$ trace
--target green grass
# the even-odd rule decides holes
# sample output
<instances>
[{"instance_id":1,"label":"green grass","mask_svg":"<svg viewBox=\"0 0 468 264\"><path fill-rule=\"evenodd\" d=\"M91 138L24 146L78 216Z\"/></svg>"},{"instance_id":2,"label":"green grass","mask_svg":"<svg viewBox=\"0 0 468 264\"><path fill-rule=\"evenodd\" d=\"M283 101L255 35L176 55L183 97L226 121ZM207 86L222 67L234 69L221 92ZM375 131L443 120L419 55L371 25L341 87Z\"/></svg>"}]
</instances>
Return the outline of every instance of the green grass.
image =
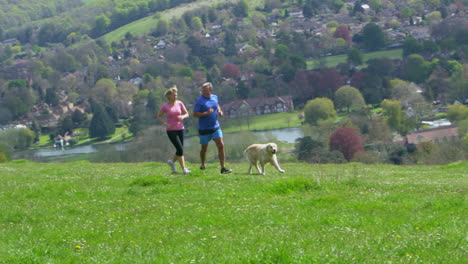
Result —
<instances>
[{"instance_id":1,"label":"green grass","mask_svg":"<svg viewBox=\"0 0 468 264\"><path fill-rule=\"evenodd\" d=\"M77 141L75 146L93 143L108 143L119 142L125 140L129 140L133 138L132 133L128 131L128 126L123 126L121 127L117 127L114 133L107 138L109 139L102 141L95 138L88 138L88 129L79 128L74 131L81 135L72 138ZM54 142L50 140L49 134L44 134L39 137L39 142L32 148L39 148L53 146Z\"/></svg>"},{"instance_id":2,"label":"green grass","mask_svg":"<svg viewBox=\"0 0 468 264\"><path fill-rule=\"evenodd\" d=\"M188 164L193 171L191 175L170 174L168 165L160 163L95 163L81 162L59 163L34 163L22 160L0 164L0 199L2 207L0 215L0 263L289 263L466 263L467 254L466 227L466 194L468 163L456 163L444 166L417 166L365 165L353 163L342 165L316 165L297 163L283 163L286 174L280 174L268 166L266 176L244 174L248 167L245 163L229 164L235 171L229 175L219 175L217 164L209 164L207 171L199 171L196 164Z\"/></svg>"},{"instance_id":3,"label":"green grass","mask_svg":"<svg viewBox=\"0 0 468 264\"><path fill-rule=\"evenodd\" d=\"M98 1L96 0L82 0L84 4L88 4Z\"/></svg>"},{"instance_id":4,"label":"green grass","mask_svg":"<svg viewBox=\"0 0 468 264\"><path fill-rule=\"evenodd\" d=\"M121 27L107 34L102 37L105 41L109 43L113 42L117 42L124 38L124 37L127 32L131 32L133 36L141 36L150 34L156 27L159 18L153 15L150 15ZM160 18L165 18L163 19L169 20L174 17L180 17L187 11L192 10L199 7L205 6L209 6L225 2L237 2L240 0L201 0L194 3L184 4L183 5L160 12Z\"/></svg>"},{"instance_id":5,"label":"green grass","mask_svg":"<svg viewBox=\"0 0 468 264\"><path fill-rule=\"evenodd\" d=\"M397 59L402 57L402 49L393 49L391 50L377 51L375 52L363 53L363 61L366 62L367 60L382 57L387 57L391 59ZM330 67L328 68L334 67L340 63L348 61L347 60L347 55L345 54L341 54L339 55L329 56L325 57L325 63L326 67ZM316 66L315 64L316 60L311 60L307 61L307 67L308 69L312 69Z\"/></svg>"},{"instance_id":6,"label":"green grass","mask_svg":"<svg viewBox=\"0 0 468 264\"><path fill-rule=\"evenodd\" d=\"M303 120L298 118L298 112L292 112L290 113L279 113L266 115L238 118L232 119L228 119L221 121L221 125L223 129L223 132L237 132L241 131L254 130L266 130L286 128L293 127L300 127Z\"/></svg>"}]
</instances>

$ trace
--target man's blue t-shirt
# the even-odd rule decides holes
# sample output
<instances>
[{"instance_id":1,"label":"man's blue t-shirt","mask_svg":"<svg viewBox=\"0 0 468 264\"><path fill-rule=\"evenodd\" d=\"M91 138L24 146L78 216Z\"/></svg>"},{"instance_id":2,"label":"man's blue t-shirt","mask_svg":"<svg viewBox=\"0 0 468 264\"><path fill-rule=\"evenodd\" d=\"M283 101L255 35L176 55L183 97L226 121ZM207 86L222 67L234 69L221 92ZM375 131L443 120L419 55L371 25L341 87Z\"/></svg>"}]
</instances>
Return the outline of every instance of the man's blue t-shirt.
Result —
<instances>
[{"instance_id":1,"label":"man's blue t-shirt","mask_svg":"<svg viewBox=\"0 0 468 264\"><path fill-rule=\"evenodd\" d=\"M215 95L211 94L210 98L207 98L202 95L196 100L194 108L194 112L204 112L208 111L209 108L213 108L214 111L209 115L208 116L200 117L198 123L198 129L201 130L207 130L214 129L219 127L219 123L217 119L218 113L218 97Z\"/></svg>"}]
</instances>

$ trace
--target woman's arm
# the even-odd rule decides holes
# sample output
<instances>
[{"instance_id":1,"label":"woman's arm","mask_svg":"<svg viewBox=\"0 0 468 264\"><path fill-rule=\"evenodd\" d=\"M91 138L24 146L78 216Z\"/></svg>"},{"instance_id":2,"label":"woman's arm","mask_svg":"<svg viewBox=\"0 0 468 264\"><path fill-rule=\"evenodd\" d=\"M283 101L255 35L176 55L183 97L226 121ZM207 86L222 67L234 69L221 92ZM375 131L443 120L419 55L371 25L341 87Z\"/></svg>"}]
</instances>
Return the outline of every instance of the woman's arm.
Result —
<instances>
[{"instance_id":1,"label":"woman's arm","mask_svg":"<svg viewBox=\"0 0 468 264\"><path fill-rule=\"evenodd\" d=\"M190 116L189 115L189 114L184 104L182 102L181 105L181 114L178 118L180 119L178 120L182 120Z\"/></svg>"},{"instance_id":2,"label":"woman's arm","mask_svg":"<svg viewBox=\"0 0 468 264\"><path fill-rule=\"evenodd\" d=\"M157 118L164 126L169 127L169 125L163 118L163 116L165 113L161 111L159 111L157 115Z\"/></svg>"}]
</instances>

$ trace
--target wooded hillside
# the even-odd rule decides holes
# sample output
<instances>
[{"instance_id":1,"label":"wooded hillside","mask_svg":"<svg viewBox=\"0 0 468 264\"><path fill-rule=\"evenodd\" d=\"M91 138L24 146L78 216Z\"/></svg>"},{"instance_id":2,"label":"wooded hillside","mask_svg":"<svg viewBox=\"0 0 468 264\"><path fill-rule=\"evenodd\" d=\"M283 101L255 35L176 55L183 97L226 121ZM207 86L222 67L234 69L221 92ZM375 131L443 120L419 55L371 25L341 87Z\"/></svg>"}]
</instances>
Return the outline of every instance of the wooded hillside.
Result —
<instances>
[{"instance_id":1,"label":"wooded hillside","mask_svg":"<svg viewBox=\"0 0 468 264\"><path fill-rule=\"evenodd\" d=\"M55 16L72 9L83 5L84 4L82 0L0 0L0 28L4 29L20 26L28 22Z\"/></svg>"}]
</instances>

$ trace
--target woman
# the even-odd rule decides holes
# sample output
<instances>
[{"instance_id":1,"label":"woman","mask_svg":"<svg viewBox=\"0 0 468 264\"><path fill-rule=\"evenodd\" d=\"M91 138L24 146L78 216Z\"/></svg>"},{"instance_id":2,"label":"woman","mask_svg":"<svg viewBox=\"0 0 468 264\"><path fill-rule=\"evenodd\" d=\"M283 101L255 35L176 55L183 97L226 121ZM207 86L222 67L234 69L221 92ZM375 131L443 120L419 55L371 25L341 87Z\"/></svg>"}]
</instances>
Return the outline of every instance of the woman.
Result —
<instances>
[{"instance_id":1,"label":"woman","mask_svg":"<svg viewBox=\"0 0 468 264\"><path fill-rule=\"evenodd\" d=\"M183 119L187 118L189 115L183 102L177 99L178 94L176 86L173 86L166 91L164 95L168 101L163 105L161 107L157 115L157 119L166 126L166 131L169 138L171 142L176 149L176 153L173 158L167 161L170 166L173 173L177 172L175 164L177 160L178 160L183 171L183 174L187 174L191 172L185 167L185 162L183 154L184 128ZM163 119L163 115L166 115L166 120Z\"/></svg>"}]
</instances>

